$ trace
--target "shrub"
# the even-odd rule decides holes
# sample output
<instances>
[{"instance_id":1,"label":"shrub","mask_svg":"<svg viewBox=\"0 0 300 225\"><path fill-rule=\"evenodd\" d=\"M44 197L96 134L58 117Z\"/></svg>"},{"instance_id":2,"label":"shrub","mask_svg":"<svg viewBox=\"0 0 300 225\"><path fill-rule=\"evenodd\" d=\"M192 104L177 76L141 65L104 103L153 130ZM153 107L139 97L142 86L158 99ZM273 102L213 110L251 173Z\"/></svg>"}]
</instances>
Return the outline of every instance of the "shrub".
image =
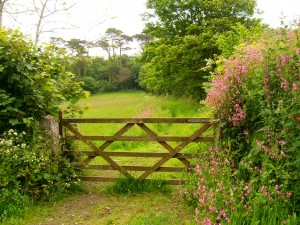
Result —
<instances>
[{"instance_id":1,"label":"shrub","mask_svg":"<svg viewBox=\"0 0 300 225\"><path fill-rule=\"evenodd\" d=\"M198 165L195 183L190 185L193 195L186 191L187 197L197 205L196 215L198 224L207 224L227 223L236 224L297 224L298 220L300 200L300 159L299 147L300 143L300 92L300 43L299 36L300 28L294 30L290 29L267 30L263 36L251 42L239 46L232 55L225 61L224 66L218 64L218 71L212 81L212 87L208 90L207 102L213 111L215 119L220 119L221 125L219 146Z\"/></svg>"},{"instance_id":2,"label":"shrub","mask_svg":"<svg viewBox=\"0 0 300 225\"><path fill-rule=\"evenodd\" d=\"M84 90L88 91L92 93L97 93L99 91L100 87L100 81L96 80L94 77L88 76L84 76L86 77L82 77L81 80L83 82L83 86Z\"/></svg>"},{"instance_id":3,"label":"shrub","mask_svg":"<svg viewBox=\"0 0 300 225\"><path fill-rule=\"evenodd\" d=\"M24 124L24 120L31 118L38 120L43 116L48 114L57 116L60 104L66 101L70 101L73 105L82 97L87 95L80 86L80 84L74 81L74 75L66 71L68 59L62 50L58 49L53 46L35 46L31 40L29 40L17 30L8 30L0 29L0 122L0 133L14 126Z\"/></svg>"},{"instance_id":4,"label":"shrub","mask_svg":"<svg viewBox=\"0 0 300 225\"><path fill-rule=\"evenodd\" d=\"M0 185L1 189L0 194L0 213L2 217L0 221L10 216L21 216L25 208L31 205L32 200L42 199L46 200L47 199L55 198L70 191L81 190L81 185L76 176L75 171L71 166L71 164L65 158L58 156L53 156L51 151L45 149L50 149L48 145L44 140L45 138L38 132L29 135L24 132L19 133L18 131L10 129L8 132L4 132L3 138L0 138Z\"/></svg>"}]
</instances>

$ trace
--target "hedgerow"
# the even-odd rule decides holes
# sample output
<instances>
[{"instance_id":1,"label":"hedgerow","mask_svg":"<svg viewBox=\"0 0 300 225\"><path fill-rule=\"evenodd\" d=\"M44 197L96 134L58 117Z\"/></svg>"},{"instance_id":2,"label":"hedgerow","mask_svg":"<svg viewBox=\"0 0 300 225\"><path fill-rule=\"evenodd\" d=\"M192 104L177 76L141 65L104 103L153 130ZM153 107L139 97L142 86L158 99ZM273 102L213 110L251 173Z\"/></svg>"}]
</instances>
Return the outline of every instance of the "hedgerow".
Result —
<instances>
[{"instance_id":1,"label":"hedgerow","mask_svg":"<svg viewBox=\"0 0 300 225\"><path fill-rule=\"evenodd\" d=\"M48 200L59 197L67 192L81 189L81 185L71 164L66 158L59 155L55 155L51 149L51 145L39 127L39 121L43 116L48 115L58 116L60 104L69 102L69 110L73 112L76 107L76 101L88 94L81 87L80 83L75 82L72 74L66 71L68 60L63 51L51 46L35 46L32 41L16 30L10 30L0 29L0 222L10 217L21 217L32 204L41 199Z\"/></svg>"},{"instance_id":2,"label":"hedgerow","mask_svg":"<svg viewBox=\"0 0 300 225\"><path fill-rule=\"evenodd\" d=\"M188 186L190 188L185 197L193 201L196 207L196 220L198 224L295 224L299 223L300 201L300 72L300 28L295 29L288 29L266 30L261 37L240 44L231 56L218 66L218 70L212 80L212 86L209 90L206 101L213 111L214 117L220 120L220 137L218 146L205 153L195 170L194 178Z\"/></svg>"}]
</instances>

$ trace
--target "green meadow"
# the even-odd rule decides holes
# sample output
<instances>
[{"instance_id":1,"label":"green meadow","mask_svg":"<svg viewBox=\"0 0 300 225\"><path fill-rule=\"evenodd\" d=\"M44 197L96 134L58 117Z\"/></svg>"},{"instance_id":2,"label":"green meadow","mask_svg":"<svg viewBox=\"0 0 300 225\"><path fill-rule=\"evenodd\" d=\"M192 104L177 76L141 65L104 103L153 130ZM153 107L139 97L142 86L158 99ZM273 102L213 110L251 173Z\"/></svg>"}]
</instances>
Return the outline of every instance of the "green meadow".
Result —
<instances>
[{"instance_id":1,"label":"green meadow","mask_svg":"<svg viewBox=\"0 0 300 225\"><path fill-rule=\"evenodd\" d=\"M89 107L82 116L84 118L150 118L178 118L183 117L200 118L208 117L208 111L204 108L200 108L199 104L188 99L177 99L169 97L159 97L140 91L123 92L100 94L93 95L87 99L81 100L80 104L83 106L88 105ZM126 151L139 152L155 152L164 153L169 152L157 142L124 142L118 141L110 145L105 151L118 151L122 152ZM188 136L201 127L201 124L147 124L148 127L160 136ZM89 124L78 124L78 128L83 135L101 135L108 136L113 135L126 124ZM112 157L119 165L151 166L161 158L145 158L141 157L137 158L129 157ZM192 143L182 150L182 153L197 153L203 149L207 149L207 143ZM120 177L119 171L113 171L83 170L84 175L94 175ZM122 135L127 136L147 136L146 132L136 125ZM153 173L150 177L161 179L168 178L179 178L184 174L176 173L166 173ZM74 141L72 147L76 150L91 150L86 144L80 141ZM172 159L163 165L180 167L184 165L177 159ZM95 157L90 164L97 165L107 165L108 163L99 157ZM96 146L100 146L105 142L101 141L92 141ZM168 142L172 147L176 147L181 142ZM144 172L130 172L135 178Z\"/></svg>"}]
</instances>

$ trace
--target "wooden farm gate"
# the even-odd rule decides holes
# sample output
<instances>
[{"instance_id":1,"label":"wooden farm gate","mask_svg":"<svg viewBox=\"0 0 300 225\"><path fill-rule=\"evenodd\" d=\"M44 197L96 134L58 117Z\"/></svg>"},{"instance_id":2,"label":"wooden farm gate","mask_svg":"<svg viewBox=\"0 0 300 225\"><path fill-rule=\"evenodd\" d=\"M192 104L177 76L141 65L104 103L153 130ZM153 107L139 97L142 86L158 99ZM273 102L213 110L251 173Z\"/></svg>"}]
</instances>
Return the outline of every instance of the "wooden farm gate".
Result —
<instances>
[{"instance_id":1,"label":"wooden farm gate","mask_svg":"<svg viewBox=\"0 0 300 225\"><path fill-rule=\"evenodd\" d=\"M64 118L62 113L60 113L60 134L62 138L62 149L65 155L71 155L82 156L83 160L77 164L77 167L83 169L106 170L118 170L125 178L134 178L128 171L144 171L137 179L145 180L154 172L179 172L191 170L190 158L198 158L200 154L194 153L181 153L182 149L192 142L213 142L214 138L212 136L203 136L204 132L216 125L207 118ZM120 152L112 151L105 151L110 145L116 141L129 142L157 142L167 150L167 153L151 152L140 152L124 151ZM150 129L148 124L199 124L197 130L189 136L158 136L153 129ZM125 125L112 136L89 136L82 134L77 125L84 123L104 124L111 123L121 123ZM114 156L123 157L144 157L161 158L151 166L139 166L135 165L127 166L119 165L117 160L112 160ZM68 140L75 140L84 142L89 147L90 151L83 151L71 149L67 149L65 143ZM119 178L113 177L87 176L80 176L79 178L84 181L110 182ZM121 136L135 125L144 131L148 135L144 136ZM168 167L163 165L172 158L177 158L185 167ZM94 165L89 163L97 157L100 157L108 163L107 165ZM185 181L171 179L173 180L165 180L166 183L176 185ZM173 147L167 142L174 142L181 143L177 147ZM104 141L99 147L94 141Z\"/></svg>"}]
</instances>

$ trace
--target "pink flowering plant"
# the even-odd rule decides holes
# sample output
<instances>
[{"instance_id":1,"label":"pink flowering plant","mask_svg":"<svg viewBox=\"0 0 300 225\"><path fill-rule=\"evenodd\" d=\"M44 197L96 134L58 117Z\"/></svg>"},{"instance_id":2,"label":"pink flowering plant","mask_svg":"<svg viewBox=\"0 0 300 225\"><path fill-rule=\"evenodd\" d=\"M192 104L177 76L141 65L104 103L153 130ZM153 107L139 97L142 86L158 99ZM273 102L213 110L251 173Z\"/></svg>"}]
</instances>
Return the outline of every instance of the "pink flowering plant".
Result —
<instances>
[{"instance_id":1,"label":"pink flowering plant","mask_svg":"<svg viewBox=\"0 0 300 225\"><path fill-rule=\"evenodd\" d=\"M193 196L186 194L186 198L192 200L196 206L196 224L295 224L299 223L300 203L300 93L300 28L290 29L284 28L275 30L268 29L258 38L242 43L228 59L224 61L224 65L218 65L218 70L213 78L211 87L208 92L206 101L213 111L215 118L220 120L220 139L216 148L212 148L195 168L194 187L190 182L187 186L193 190Z\"/></svg>"}]
</instances>

